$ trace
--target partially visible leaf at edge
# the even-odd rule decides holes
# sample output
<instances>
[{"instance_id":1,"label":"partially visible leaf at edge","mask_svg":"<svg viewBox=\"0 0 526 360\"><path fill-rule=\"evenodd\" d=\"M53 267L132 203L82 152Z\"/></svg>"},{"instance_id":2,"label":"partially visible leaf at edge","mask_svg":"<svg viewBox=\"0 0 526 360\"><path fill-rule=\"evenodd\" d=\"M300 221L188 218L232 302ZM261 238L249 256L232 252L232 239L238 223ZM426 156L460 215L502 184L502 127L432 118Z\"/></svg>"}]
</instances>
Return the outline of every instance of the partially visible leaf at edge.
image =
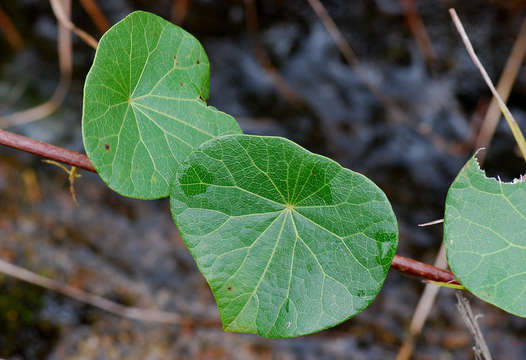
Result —
<instances>
[{"instance_id":1,"label":"partially visible leaf at edge","mask_svg":"<svg viewBox=\"0 0 526 360\"><path fill-rule=\"evenodd\" d=\"M452 271L461 283L476 296L515 315L526 317L526 182L506 183L493 178L487 178L479 166L474 156L467 163L460 172L450 188L447 196L444 223L444 237L446 242L447 258Z\"/></svg>"},{"instance_id":2,"label":"partially visible leaf at edge","mask_svg":"<svg viewBox=\"0 0 526 360\"><path fill-rule=\"evenodd\" d=\"M291 337L315 332L342 322L361 311L371 303L381 288L396 250L398 239L397 222L386 196L376 185L364 176L344 168L330 159L311 153L292 142L283 138L242 135L218 137L204 144L186 160L175 177L171 195L172 215L186 244L212 289L217 302L224 329L228 331L254 333L267 337Z\"/></svg>"},{"instance_id":3,"label":"partially visible leaf at edge","mask_svg":"<svg viewBox=\"0 0 526 360\"><path fill-rule=\"evenodd\" d=\"M205 52L198 40L179 27L151 13L138 11L129 15L106 32L99 43L93 64L86 78L82 119L84 144L88 156L102 178L113 190L130 197L150 199L168 196L171 179L179 164L200 144L219 135L241 133L236 121L230 116L206 105L209 92L209 62Z\"/></svg>"}]
</instances>

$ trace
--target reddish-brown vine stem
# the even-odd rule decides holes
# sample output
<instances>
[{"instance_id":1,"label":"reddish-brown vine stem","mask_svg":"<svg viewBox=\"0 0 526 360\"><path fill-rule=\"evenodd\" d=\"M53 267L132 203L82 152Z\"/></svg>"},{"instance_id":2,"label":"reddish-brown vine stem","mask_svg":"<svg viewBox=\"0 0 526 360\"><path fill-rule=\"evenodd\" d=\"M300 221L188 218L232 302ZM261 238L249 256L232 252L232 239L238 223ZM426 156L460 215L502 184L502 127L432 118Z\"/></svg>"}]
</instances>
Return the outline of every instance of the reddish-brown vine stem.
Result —
<instances>
[{"instance_id":1,"label":"reddish-brown vine stem","mask_svg":"<svg viewBox=\"0 0 526 360\"><path fill-rule=\"evenodd\" d=\"M38 155L42 157L78 167L91 172L97 172L86 155L79 153L43 142L0 129L0 144L16 149Z\"/></svg>"},{"instance_id":2,"label":"reddish-brown vine stem","mask_svg":"<svg viewBox=\"0 0 526 360\"><path fill-rule=\"evenodd\" d=\"M91 172L97 172L86 155L69 150L43 142L19 135L0 129L0 144L19 150L31 153L42 157L78 167ZM397 255L395 255L391 267L399 271L414 276L437 282L453 284L460 284L451 272L443 269L408 258Z\"/></svg>"},{"instance_id":3,"label":"reddish-brown vine stem","mask_svg":"<svg viewBox=\"0 0 526 360\"><path fill-rule=\"evenodd\" d=\"M414 276L420 277L432 281L458 285L460 284L453 274L452 272L424 263L418 261L413 259L395 255L392 262L391 267L401 272Z\"/></svg>"}]
</instances>

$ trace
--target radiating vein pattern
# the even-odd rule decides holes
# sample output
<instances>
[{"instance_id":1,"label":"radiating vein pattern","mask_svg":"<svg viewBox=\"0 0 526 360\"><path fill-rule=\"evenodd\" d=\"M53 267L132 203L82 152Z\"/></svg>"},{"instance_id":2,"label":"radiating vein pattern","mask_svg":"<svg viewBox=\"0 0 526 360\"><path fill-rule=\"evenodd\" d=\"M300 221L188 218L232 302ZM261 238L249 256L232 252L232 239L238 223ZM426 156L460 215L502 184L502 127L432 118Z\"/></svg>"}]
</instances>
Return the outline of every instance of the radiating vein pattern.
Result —
<instances>
[{"instance_id":1,"label":"radiating vein pattern","mask_svg":"<svg viewBox=\"0 0 526 360\"><path fill-rule=\"evenodd\" d=\"M445 223L445 237L448 261L454 274L468 290L480 298L518 316L526 317L526 184L523 180L512 183L505 183L497 179L487 178L479 166L476 159L472 158L463 168L451 186L446 200Z\"/></svg>"},{"instance_id":2,"label":"radiating vein pattern","mask_svg":"<svg viewBox=\"0 0 526 360\"><path fill-rule=\"evenodd\" d=\"M205 143L185 161L176 176L171 192L171 209L184 241L210 285L216 299L225 330L254 333L268 337L289 337L311 333L338 324L364 309L380 290L396 250L398 237L396 220L384 193L364 176L343 168L332 160L314 154L283 138L242 135L221 136Z\"/></svg>"},{"instance_id":3,"label":"radiating vein pattern","mask_svg":"<svg viewBox=\"0 0 526 360\"><path fill-rule=\"evenodd\" d=\"M219 135L241 133L237 122L230 116L205 104L209 91L209 64L206 54L198 41L189 33L157 16L146 12L134 12L110 29L102 38L98 47L93 65L87 77L85 86L83 116L83 137L87 154L102 178L112 189L126 196L149 199L168 196L170 182L180 163L202 143Z\"/></svg>"}]
</instances>

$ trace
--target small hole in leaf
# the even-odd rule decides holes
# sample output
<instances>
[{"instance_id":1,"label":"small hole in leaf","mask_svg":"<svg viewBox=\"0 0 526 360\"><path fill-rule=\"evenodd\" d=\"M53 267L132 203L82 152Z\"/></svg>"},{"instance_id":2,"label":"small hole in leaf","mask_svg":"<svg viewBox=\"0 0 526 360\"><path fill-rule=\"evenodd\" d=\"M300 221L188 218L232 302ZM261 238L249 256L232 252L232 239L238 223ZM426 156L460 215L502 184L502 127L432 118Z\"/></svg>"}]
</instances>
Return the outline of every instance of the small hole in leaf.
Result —
<instances>
[{"instance_id":1,"label":"small hole in leaf","mask_svg":"<svg viewBox=\"0 0 526 360\"><path fill-rule=\"evenodd\" d=\"M109 144L105 144L104 146L107 152L108 151L110 150L110 145Z\"/></svg>"}]
</instances>

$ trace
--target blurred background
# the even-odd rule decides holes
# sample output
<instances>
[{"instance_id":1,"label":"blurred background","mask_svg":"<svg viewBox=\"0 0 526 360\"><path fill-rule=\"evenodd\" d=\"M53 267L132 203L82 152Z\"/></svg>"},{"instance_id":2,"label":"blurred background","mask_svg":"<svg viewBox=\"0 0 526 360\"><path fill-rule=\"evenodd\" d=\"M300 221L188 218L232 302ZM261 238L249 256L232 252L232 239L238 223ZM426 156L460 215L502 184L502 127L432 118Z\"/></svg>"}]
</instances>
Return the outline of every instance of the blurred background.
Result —
<instances>
[{"instance_id":1,"label":"blurred background","mask_svg":"<svg viewBox=\"0 0 526 360\"><path fill-rule=\"evenodd\" d=\"M245 133L283 136L367 176L380 186L392 202L401 230L398 254L433 264L442 240L442 225L421 228L418 224L442 218L447 189L462 166L478 147L486 146L484 167L488 174L508 181L526 172L510 131L503 119L492 132L491 118L485 119L492 96L469 57L450 19L447 8L455 7L486 69L496 84L505 68L508 72L501 89L512 89L508 103L520 126L526 131L526 72L520 67L526 46L525 0L456 0L322 0L326 14L316 0L188 0L128 1L74 0L71 4L71 22L97 39L107 28L135 9L148 10L181 25L202 42L211 62L211 104L237 118ZM0 146L0 258L37 273L128 306L169 311L197 319L183 324L161 325L124 319L54 292L0 275L0 357L14 359L385 359L396 358L425 284L391 270L381 293L368 309L339 327L296 339L270 340L251 335L226 333L221 330L213 297L170 219L168 200L142 201L127 199L109 190L96 175L82 171L75 183L79 206L72 199L66 172L33 156ZM36 0L0 1L0 128L82 152L80 124L84 81L95 51L75 35L70 49L67 32L58 38L58 24L49 2ZM473 359L473 339L460 318L452 290L442 288L413 350L413 359ZM474 312L485 315L479 320L494 358L523 359L526 353L526 321L470 297Z\"/></svg>"}]
</instances>

